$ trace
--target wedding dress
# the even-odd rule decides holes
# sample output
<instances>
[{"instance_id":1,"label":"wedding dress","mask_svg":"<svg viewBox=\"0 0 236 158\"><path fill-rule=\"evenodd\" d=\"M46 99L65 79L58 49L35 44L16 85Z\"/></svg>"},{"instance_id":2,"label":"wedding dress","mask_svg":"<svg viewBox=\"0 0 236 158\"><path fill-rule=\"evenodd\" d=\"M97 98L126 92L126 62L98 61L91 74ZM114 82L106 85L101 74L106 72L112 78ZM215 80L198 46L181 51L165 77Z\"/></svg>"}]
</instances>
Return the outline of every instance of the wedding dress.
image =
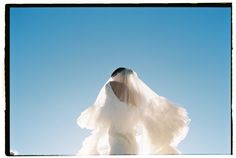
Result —
<instances>
[{"instance_id":1,"label":"wedding dress","mask_svg":"<svg viewBox=\"0 0 236 158\"><path fill-rule=\"evenodd\" d=\"M176 147L180 141L184 139L188 131L188 125L190 120L185 109L172 103L165 98L158 95L153 91L141 80L139 78L136 72L125 68L124 70L108 80L102 88L94 104L81 113L77 121L77 122L81 128L86 128L92 130L91 135L85 139L78 154L81 155L116 155L139 154L181 154Z\"/></svg>"}]
</instances>

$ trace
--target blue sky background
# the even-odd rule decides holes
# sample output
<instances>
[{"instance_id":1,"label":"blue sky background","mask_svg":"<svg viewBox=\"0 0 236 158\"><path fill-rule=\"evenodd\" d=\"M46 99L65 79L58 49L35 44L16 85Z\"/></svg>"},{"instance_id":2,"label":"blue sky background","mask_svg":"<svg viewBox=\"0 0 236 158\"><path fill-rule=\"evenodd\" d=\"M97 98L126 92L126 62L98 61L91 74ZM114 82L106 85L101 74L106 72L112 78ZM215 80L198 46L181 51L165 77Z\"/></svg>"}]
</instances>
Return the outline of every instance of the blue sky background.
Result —
<instances>
[{"instance_id":1,"label":"blue sky background","mask_svg":"<svg viewBox=\"0 0 236 158\"><path fill-rule=\"evenodd\" d=\"M186 108L192 121L190 125L190 130L185 140L180 143L179 148L183 154L230 154L231 143L230 122L230 86L231 30L230 8L11 8L10 13L10 128L10 147L22 154L75 154L79 149L84 138L89 135L89 131L81 129L76 123L76 119L83 110L93 104L100 89L107 80L114 69L120 66L130 67L137 72L142 80L157 93Z\"/></svg>"}]
</instances>

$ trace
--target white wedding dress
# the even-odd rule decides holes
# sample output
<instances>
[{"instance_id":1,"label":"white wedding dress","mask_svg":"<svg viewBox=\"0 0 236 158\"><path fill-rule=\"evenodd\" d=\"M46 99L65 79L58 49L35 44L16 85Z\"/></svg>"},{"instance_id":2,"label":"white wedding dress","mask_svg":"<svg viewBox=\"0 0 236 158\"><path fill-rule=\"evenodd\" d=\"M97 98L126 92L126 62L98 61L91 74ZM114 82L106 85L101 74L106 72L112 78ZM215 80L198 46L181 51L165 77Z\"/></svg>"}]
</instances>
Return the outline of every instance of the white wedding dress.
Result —
<instances>
[{"instance_id":1,"label":"white wedding dress","mask_svg":"<svg viewBox=\"0 0 236 158\"><path fill-rule=\"evenodd\" d=\"M186 110L173 104L163 97L159 96L154 92L140 80L135 72L131 73L127 71L108 80L101 90L94 104L83 112L81 114L77 121L80 127L83 128L91 129L92 131L91 135L84 140L82 147L79 151L78 155L116 155L139 154L181 154L176 147L180 141L184 139L188 131L188 126L190 119L188 118ZM123 98L122 100L117 97L117 91L112 87L113 82L122 83L128 87L119 89L120 94L122 94Z\"/></svg>"}]
</instances>

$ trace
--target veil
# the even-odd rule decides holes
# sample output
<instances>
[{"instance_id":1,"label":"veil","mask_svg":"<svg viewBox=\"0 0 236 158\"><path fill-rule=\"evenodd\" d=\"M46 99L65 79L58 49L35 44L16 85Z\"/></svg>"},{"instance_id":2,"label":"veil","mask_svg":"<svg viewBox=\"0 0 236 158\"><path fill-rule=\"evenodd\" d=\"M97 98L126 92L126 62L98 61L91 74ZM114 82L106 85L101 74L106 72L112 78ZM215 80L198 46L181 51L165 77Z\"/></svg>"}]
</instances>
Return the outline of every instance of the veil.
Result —
<instances>
[{"instance_id":1,"label":"veil","mask_svg":"<svg viewBox=\"0 0 236 158\"><path fill-rule=\"evenodd\" d=\"M107 82L103 86L98 95L94 104L84 111L77 120L77 122L81 128L85 128L93 130L91 135L87 138L85 140L79 154L101 154L102 152L98 150L102 137L105 145L104 153L108 153L110 147L107 138L107 134L110 126L118 120L122 120L125 125L129 126L142 127L142 133L143 141L145 141L147 150L145 154L179 154L180 152L176 147L186 136L188 132L188 124L191 122L185 109L169 101L156 93L143 82L133 70L126 69L114 76L109 78ZM120 101L126 104L130 111L135 111L135 113L131 115L129 114L125 115L113 110L111 105L107 105L108 100L111 92L113 92ZM109 91L108 86L110 86L112 91ZM134 120L129 123L128 119ZM145 142L139 142L140 144Z\"/></svg>"}]
</instances>

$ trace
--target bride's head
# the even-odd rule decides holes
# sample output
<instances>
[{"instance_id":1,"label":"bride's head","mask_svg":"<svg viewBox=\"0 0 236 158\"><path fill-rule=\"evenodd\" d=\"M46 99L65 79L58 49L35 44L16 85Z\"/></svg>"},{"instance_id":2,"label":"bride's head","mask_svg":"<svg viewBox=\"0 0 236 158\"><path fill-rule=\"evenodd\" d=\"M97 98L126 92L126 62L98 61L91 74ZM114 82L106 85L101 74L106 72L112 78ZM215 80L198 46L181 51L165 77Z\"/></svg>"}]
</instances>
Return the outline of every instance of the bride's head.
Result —
<instances>
[{"instance_id":1,"label":"bride's head","mask_svg":"<svg viewBox=\"0 0 236 158\"><path fill-rule=\"evenodd\" d=\"M135 72L132 70L127 68L121 67L120 67L113 71L113 72L111 75L110 85L111 85L113 91L118 98L122 101L130 104L131 105L136 105L135 99L135 95L134 88L132 88L131 80L132 76Z\"/></svg>"}]
</instances>

